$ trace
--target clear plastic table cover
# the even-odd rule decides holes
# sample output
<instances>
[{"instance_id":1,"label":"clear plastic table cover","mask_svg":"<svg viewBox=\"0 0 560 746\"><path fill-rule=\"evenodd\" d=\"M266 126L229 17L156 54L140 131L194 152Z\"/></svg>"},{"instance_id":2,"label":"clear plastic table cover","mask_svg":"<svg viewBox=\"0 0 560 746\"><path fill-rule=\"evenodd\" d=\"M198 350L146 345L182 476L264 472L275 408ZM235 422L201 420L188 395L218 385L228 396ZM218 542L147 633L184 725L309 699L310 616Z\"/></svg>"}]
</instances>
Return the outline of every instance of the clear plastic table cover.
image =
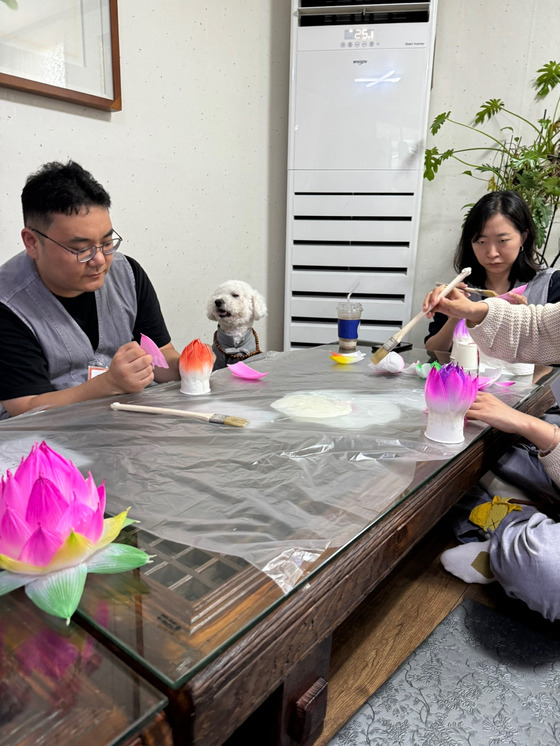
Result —
<instances>
[{"instance_id":1,"label":"clear plastic table cover","mask_svg":"<svg viewBox=\"0 0 560 746\"><path fill-rule=\"evenodd\" d=\"M74 462L85 475L89 469L98 483L105 479L108 512L113 514L130 506L130 516L155 535L210 551L241 557L268 574L287 592L299 581L305 568L327 548L344 546L399 500L413 479L417 462L425 460L448 461L483 430L483 423L468 423L464 443L457 446L442 445L424 438L426 419L423 380L409 367L399 375L378 374L369 365L370 350L358 364L340 365L331 360L328 347L280 353L268 353L258 361L246 361L255 369L270 374L256 381L235 377L227 368L211 374L211 394L193 397L179 393L179 382L149 387L143 393L117 397L122 402L244 417L250 422L243 428L186 419L167 414L151 414L111 410L109 399L99 400L23 415L0 423L0 471L15 467L34 442L42 440ZM284 414L270 405L292 394L327 398L346 403L351 413L332 417ZM535 388L529 377L518 378L514 387L493 392L513 405Z\"/></svg>"}]
</instances>

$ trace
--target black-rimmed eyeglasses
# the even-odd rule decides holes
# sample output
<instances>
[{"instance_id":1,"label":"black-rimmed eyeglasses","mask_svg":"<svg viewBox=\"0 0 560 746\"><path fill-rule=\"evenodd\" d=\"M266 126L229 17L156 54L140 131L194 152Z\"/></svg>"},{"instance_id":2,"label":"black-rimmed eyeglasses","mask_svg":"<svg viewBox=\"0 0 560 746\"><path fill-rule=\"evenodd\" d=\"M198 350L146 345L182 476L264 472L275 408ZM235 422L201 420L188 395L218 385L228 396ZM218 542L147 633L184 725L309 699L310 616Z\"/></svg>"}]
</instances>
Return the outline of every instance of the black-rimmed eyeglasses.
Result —
<instances>
[{"instance_id":1,"label":"black-rimmed eyeglasses","mask_svg":"<svg viewBox=\"0 0 560 746\"><path fill-rule=\"evenodd\" d=\"M94 245L78 250L69 248L61 244L35 228L29 228L34 232L76 256L78 262L83 263L87 262L94 258L99 250L106 256L115 253L118 249L123 239L114 229L113 232L115 235L108 239L98 246Z\"/></svg>"}]
</instances>

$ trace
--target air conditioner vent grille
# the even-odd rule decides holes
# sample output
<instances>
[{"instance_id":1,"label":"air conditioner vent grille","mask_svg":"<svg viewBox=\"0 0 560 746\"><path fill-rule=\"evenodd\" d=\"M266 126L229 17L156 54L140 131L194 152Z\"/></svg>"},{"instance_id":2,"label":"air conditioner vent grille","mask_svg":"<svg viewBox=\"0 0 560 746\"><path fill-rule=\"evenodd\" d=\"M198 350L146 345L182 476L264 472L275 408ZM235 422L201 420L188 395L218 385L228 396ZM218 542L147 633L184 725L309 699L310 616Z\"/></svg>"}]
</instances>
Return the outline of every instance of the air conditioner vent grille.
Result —
<instances>
[{"instance_id":1,"label":"air conditioner vent grille","mask_svg":"<svg viewBox=\"0 0 560 746\"><path fill-rule=\"evenodd\" d=\"M430 4L429 0L408 0L405 2L402 0L311 0L300 0L299 5L300 9L325 9L342 10L352 6L358 6L362 9L375 9L377 5L378 7L402 6L410 6L419 5L427 8Z\"/></svg>"},{"instance_id":2,"label":"air conditioner vent grille","mask_svg":"<svg viewBox=\"0 0 560 746\"><path fill-rule=\"evenodd\" d=\"M373 25L407 23L428 23L430 14L426 11L404 11L400 12L370 12L335 14L322 14L302 15L299 20L300 27L317 27L343 25L347 26L354 25Z\"/></svg>"}]
</instances>

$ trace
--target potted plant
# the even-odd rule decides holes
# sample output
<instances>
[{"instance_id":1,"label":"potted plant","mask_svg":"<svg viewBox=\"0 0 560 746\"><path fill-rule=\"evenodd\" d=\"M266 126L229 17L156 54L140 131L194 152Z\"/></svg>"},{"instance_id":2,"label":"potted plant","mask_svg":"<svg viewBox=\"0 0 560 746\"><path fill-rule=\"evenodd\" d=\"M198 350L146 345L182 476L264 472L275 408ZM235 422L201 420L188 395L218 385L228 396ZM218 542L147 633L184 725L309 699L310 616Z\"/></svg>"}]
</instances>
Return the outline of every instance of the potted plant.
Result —
<instances>
[{"instance_id":1,"label":"potted plant","mask_svg":"<svg viewBox=\"0 0 560 746\"><path fill-rule=\"evenodd\" d=\"M471 130L482 138L482 144L474 147L450 148L441 153L436 146L425 151L424 178L433 180L441 164L450 157L469 168L462 173L487 182L487 191L512 190L521 195L531 210L537 229L537 247L543 250L546 244L550 227L560 199L560 121L559 117L560 97L558 97L549 115L546 109L538 121L534 122L508 109L500 98L488 99L476 114L473 123L469 124L453 119L450 111L437 115L431 126L431 133L435 136L446 122ZM545 99L560 83L560 62L550 61L537 71L537 76L533 83L536 101ZM501 127L502 137L486 132L481 126L501 112L510 115L524 132L523 136L512 126Z\"/></svg>"}]
</instances>

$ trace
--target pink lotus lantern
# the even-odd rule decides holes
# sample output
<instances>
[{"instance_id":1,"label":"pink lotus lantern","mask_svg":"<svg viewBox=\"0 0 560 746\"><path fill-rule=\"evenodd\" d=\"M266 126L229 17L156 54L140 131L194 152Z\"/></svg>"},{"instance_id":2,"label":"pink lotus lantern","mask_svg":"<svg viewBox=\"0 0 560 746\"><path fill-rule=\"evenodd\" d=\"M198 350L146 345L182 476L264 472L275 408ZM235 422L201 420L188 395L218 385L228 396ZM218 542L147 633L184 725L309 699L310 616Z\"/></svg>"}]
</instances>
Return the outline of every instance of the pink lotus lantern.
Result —
<instances>
[{"instance_id":1,"label":"pink lotus lantern","mask_svg":"<svg viewBox=\"0 0 560 746\"><path fill-rule=\"evenodd\" d=\"M135 547L112 543L127 523L127 510L112 518L104 519L105 501L105 485L97 487L90 472L86 480L74 465L44 443L34 445L29 455L21 461L14 475L8 470L0 481L0 569L0 596L24 585L27 596L42 610L69 621L81 598L88 572L113 573L142 566L149 561L149 555Z\"/></svg>"},{"instance_id":2,"label":"pink lotus lantern","mask_svg":"<svg viewBox=\"0 0 560 746\"><path fill-rule=\"evenodd\" d=\"M478 378L467 373L459 366L454 363L449 363L438 369L434 366L429 372L425 387L425 399L428 410L428 423L425 434L429 439L444 443L461 443L464 439L464 420L465 414L475 399L478 388Z\"/></svg>"},{"instance_id":3,"label":"pink lotus lantern","mask_svg":"<svg viewBox=\"0 0 560 746\"><path fill-rule=\"evenodd\" d=\"M198 395L205 394L210 392L210 377L216 357L210 345L202 343L199 339L195 339L185 347L180 356L179 363L179 370L181 378L181 384L180 391L185 394L192 395Z\"/></svg>"}]
</instances>

